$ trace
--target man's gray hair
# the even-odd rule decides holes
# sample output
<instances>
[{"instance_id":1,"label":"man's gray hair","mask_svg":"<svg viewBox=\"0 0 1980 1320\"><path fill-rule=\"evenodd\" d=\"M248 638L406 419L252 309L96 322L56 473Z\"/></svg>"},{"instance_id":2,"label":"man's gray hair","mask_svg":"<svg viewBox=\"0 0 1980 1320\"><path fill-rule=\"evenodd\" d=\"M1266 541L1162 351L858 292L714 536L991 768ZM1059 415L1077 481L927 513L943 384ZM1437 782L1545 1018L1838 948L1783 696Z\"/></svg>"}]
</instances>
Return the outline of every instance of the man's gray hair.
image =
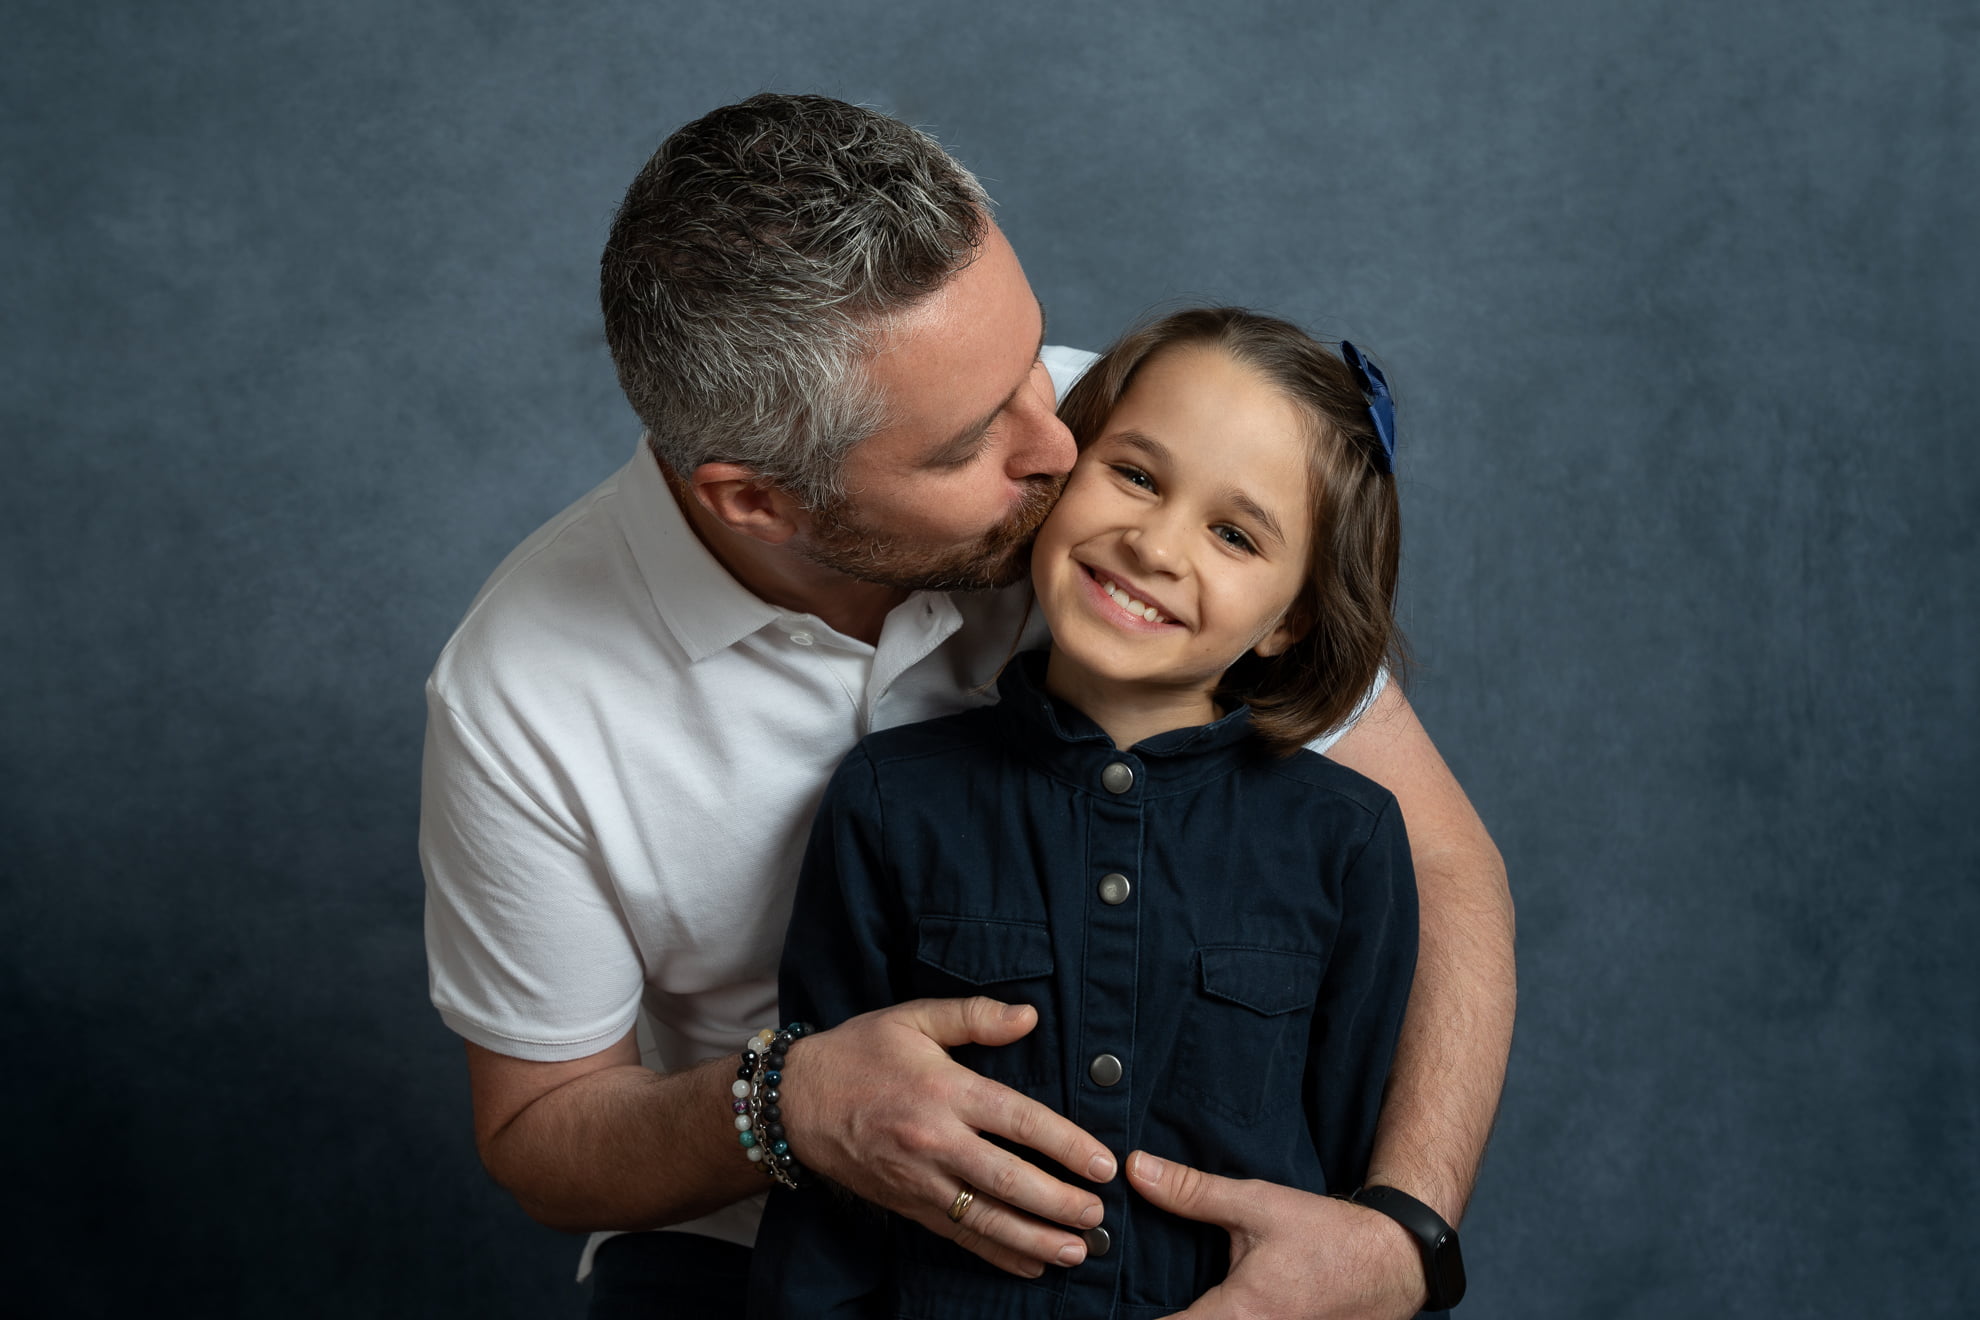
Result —
<instances>
[{"instance_id":1,"label":"man's gray hair","mask_svg":"<svg viewBox=\"0 0 1980 1320\"><path fill-rule=\"evenodd\" d=\"M661 462L683 478L710 460L742 464L815 509L844 498L840 477L844 456L885 421L862 364L887 319L928 297L974 258L987 231L989 202L979 182L926 134L881 113L824 97L761 94L690 123L668 138L633 181L615 219L601 263L601 300L607 339L622 387Z\"/></svg>"}]
</instances>

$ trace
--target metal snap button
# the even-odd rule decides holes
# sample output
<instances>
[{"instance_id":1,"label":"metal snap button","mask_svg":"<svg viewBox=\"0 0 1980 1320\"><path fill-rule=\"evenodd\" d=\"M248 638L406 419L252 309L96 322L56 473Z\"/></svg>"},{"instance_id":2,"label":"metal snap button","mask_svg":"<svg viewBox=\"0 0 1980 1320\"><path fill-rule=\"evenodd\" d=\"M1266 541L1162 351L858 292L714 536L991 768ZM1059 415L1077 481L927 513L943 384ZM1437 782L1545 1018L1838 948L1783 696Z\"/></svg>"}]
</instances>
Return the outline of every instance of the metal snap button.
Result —
<instances>
[{"instance_id":1,"label":"metal snap button","mask_svg":"<svg viewBox=\"0 0 1980 1320\"><path fill-rule=\"evenodd\" d=\"M1134 785L1134 775L1132 770L1126 763L1114 762L1106 766L1101 773L1101 783L1106 790L1115 794L1126 793Z\"/></svg>"},{"instance_id":2,"label":"metal snap button","mask_svg":"<svg viewBox=\"0 0 1980 1320\"><path fill-rule=\"evenodd\" d=\"M1103 903L1110 905L1118 905L1124 902L1130 895L1132 887L1127 877L1119 873L1111 873L1102 877L1098 885L1098 894Z\"/></svg>"},{"instance_id":3,"label":"metal snap button","mask_svg":"<svg viewBox=\"0 0 1980 1320\"><path fill-rule=\"evenodd\" d=\"M1103 1053L1092 1060L1089 1066L1089 1076L1094 1083L1103 1087L1110 1087L1119 1082L1124 1074L1124 1067L1117 1057L1109 1053Z\"/></svg>"}]
</instances>

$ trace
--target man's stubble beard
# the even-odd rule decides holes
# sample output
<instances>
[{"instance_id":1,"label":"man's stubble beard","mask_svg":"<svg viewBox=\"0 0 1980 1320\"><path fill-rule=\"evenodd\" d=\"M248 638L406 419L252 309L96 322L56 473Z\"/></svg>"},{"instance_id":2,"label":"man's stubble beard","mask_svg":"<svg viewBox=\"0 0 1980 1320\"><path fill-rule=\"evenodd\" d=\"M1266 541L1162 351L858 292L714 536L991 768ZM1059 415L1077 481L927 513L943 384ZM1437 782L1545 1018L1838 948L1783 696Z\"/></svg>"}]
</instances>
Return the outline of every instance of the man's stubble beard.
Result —
<instances>
[{"instance_id":1,"label":"man's stubble beard","mask_svg":"<svg viewBox=\"0 0 1980 1320\"><path fill-rule=\"evenodd\" d=\"M810 530L793 548L806 559L857 580L902 590L960 591L1004 587L1027 575L1032 537L1057 500L1066 480L1062 478L1034 478L1010 516L967 545L937 550L911 544L860 522L846 500L810 512Z\"/></svg>"}]
</instances>

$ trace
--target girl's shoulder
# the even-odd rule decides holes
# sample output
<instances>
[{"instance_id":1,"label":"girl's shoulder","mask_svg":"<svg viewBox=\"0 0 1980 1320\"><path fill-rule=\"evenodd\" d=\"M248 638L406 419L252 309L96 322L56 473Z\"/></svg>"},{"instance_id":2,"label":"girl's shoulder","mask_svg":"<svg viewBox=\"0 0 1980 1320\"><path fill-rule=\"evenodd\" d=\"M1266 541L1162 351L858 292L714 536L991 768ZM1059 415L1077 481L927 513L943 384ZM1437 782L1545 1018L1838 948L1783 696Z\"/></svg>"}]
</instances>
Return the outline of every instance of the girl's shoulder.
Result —
<instances>
[{"instance_id":1,"label":"girl's shoulder","mask_svg":"<svg viewBox=\"0 0 1980 1320\"><path fill-rule=\"evenodd\" d=\"M995 741L994 706L985 706L877 731L861 738L852 755L879 767L907 760L965 752Z\"/></svg>"},{"instance_id":2,"label":"girl's shoulder","mask_svg":"<svg viewBox=\"0 0 1980 1320\"><path fill-rule=\"evenodd\" d=\"M1270 758L1257 763L1265 773L1302 785L1313 793L1328 795L1373 817L1379 817L1395 805L1394 795L1379 783L1317 752L1302 748L1288 756Z\"/></svg>"}]
</instances>

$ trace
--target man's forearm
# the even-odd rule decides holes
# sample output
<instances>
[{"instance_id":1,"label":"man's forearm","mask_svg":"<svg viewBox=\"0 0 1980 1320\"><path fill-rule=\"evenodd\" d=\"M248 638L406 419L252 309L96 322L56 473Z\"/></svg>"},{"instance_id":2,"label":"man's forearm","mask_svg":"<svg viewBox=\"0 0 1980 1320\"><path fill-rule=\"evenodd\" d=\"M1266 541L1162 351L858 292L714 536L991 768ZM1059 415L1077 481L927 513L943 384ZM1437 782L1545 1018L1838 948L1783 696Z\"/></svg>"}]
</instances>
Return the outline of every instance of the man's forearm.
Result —
<instances>
[{"instance_id":1,"label":"man's forearm","mask_svg":"<svg viewBox=\"0 0 1980 1320\"><path fill-rule=\"evenodd\" d=\"M1455 1225L1469 1199L1497 1109L1509 1053L1516 996L1512 905L1502 861L1488 843L1416 857L1421 919L1418 964L1379 1124L1367 1182L1397 1187L1427 1203Z\"/></svg>"},{"instance_id":2,"label":"man's forearm","mask_svg":"<svg viewBox=\"0 0 1980 1320\"><path fill-rule=\"evenodd\" d=\"M566 1231L656 1228L697 1218L764 1188L766 1181L744 1157L726 1120L736 1062L732 1057L661 1075L632 1062L583 1074L538 1097L481 1144L487 1169L537 1222Z\"/></svg>"}]
</instances>

